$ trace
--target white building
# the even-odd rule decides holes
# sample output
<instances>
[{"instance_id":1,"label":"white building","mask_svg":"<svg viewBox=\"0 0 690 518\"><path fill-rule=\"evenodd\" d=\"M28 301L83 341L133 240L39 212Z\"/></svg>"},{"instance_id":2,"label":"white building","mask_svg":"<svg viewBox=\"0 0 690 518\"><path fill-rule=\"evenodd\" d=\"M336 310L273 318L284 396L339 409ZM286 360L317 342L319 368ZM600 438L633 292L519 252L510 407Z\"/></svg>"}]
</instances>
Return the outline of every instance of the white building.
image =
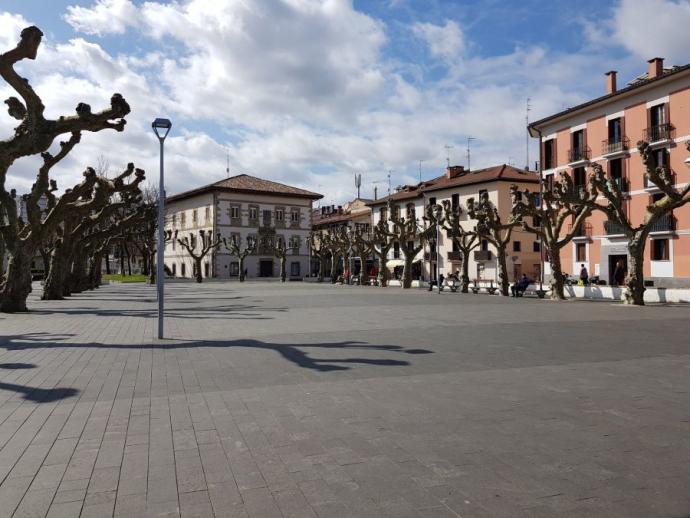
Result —
<instances>
[{"instance_id":1,"label":"white building","mask_svg":"<svg viewBox=\"0 0 690 518\"><path fill-rule=\"evenodd\" d=\"M219 235L229 241L234 238L239 240L242 249L246 246L248 238L259 243L254 252L245 259L247 278L279 276L280 261L274 255L271 244L281 236L291 249L287 259L287 275L292 278L301 278L308 274L309 252L307 240L311 226L312 201L322 198L320 194L247 175L241 174L205 186L166 198L166 230L176 231L178 238L196 236L196 252L200 250L199 230L211 231L214 239ZM202 277L233 278L239 277L239 260L222 245L208 253L202 263ZM175 277L193 277L193 260L185 249L173 239L165 245L165 264Z\"/></svg>"}]
</instances>

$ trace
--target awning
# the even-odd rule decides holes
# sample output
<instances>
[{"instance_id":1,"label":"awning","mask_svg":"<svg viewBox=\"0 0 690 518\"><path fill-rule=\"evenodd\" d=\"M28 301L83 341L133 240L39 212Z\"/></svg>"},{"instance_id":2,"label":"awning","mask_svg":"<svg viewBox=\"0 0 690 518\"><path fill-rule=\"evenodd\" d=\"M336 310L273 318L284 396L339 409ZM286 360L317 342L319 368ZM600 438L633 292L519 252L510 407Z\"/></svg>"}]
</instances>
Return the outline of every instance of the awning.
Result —
<instances>
[{"instance_id":1,"label":"awning","mask_svg":"<svg viewBox=\"0 0 690 518\"><path fill-rule=\"evenodd\" d=\"M387 268L392 269L398 266L404 266L405 262L401 259L394 259L392 260L388 260L386 263Z\"/></svg>"}]
</instances>

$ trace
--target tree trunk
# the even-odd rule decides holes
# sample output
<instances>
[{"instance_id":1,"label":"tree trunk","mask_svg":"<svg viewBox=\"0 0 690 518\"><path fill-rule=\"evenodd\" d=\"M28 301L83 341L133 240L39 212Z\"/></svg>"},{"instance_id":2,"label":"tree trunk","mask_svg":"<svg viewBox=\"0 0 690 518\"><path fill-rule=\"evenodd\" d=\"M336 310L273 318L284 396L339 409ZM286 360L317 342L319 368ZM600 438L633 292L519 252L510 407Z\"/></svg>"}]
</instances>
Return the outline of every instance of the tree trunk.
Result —
<instances>
[{"instance_id":1,"label":"tree trunk","mask_svg":"<svg viewBox=\"0 0 690 518\"><path fill-rule=\"evenodd\" d=\"M379 261L380 265L378 278L380 287L387 287L388 282L389 278L389 272L387 266L387 254L379 256Z\"/></svg>"},{"instance_id":2,"label":"tree trunk","mask_svg":"<svg viewBox=\"0 0 690 518\"><path fill-rule=\"evenodd\" d=\"M411 270L414 257L411 253L405 256L404 261L404 267L402 277L402 288L407 289L411 288L412 283L412 279Z\"/></svg>"},{"instance_id":3,"label":"tree trunk","mask_svg":"<svg viewBox=\"0 0 690 518\"><path fill-rule=\"evenodd\" d=\"M72 269L68 284L70 293L81 293L84 289L86 273L86 254L78 251L72 264Z\"/></svg>"},{"instance_id":4,"label":"tree trunk","mask_svg":"<svg viewBox=\"0 0 690 518\"><path fill-rule=\"evenodd\" d=\"M509 280L505 250L505 246L497 249L497 256L499 268L499 285L500 291L503 296L509 296Z\"/></svg>"},{"instance_id":5,"label":"tree trunk","mask_svg":"<svg viewBox=\"0 0 690 518\"><path fill-rule=\"evenodd\" d=\"M126 255L127 271L129 276L133 275L132 274L131 261L131 255L129 249L125 243L124 247Z\"/></svg>"},{"instance_id":6,"label":"tree trunk","mask_svg":"<svg viewBox=\"0 0 690 518\"><path fill-rule=\"evenodd\" d=\"M549 247L548 249L551 272L550 287L551 285L551 294L550 298L554 300L566 300L564 288L564 277L561 264L560 251L557 247Z\"/></svg>"},{"instance_id":7,"label":"tree trunk","mask_svg":"<svg viewBox=\"0 0 690 518\"><path fill-rule=\"evenodd\" d=\"M642 236L636 236L630 239L628 245L629 259L628 272L627 289L625 295L625 304L644 306L644 293L646 289L644 285L644 273L643 269L646 235Z\"/></svg>"},{"instance_id":8,"label":"tree trunk","mask_svg":"<svg viewBox=\"0 0 690 518\"><path fill-rule=\"evenodd\" d=\"M148 259L147 261L149 265L149 283L152 285L156 283L156 279L157 265L155 264L156 260L155 256L155 252L150 252L148 255Z\"/></svg>"},{"instance_id":9,"label":"tree trunk","mask_svg":"<svg viewBox=\"0 0 690 518\"><path fill-rule=\"evenodd\" d=\"M469 275L469 260L471 251L469 249L463 251L463 258L461 280L461 293L468 293L469 291L470 280Z\"/></svg>"},{"instance_id":10,"label":"tree trunk","mask_svg":"<svg viewBox=\"0 0 690 518\"><path fill-rule=\"evenodd\" d=\"M120 275L125 275L125 259L123 251L123 246L124 245L120 244L120 250L119 254L120 262Z\"/></svg>"},{"instance_id":11,"label":"tree trunk","mask_svg":"<svg viewBox=\"0 0 690 518\"><path fill-rule=\"evenodd\" d=\"M337 280L337 264L338 258L337 254L332 253L331 256L331 274L330 276L331 280L331 284L335 284Z\"/></svg>"},{"instance_id":12,"label":"tree trunk","mask_svg":"<svg viewBox=\"0 0 690 518\"><path fill-rule=\"evenodd\" d=\"M197 283L201 283L203 282L202 271L202 258L194 258L195 279Z\"/></svg>"},{"instance_id":13,"label":"tree trunk","mask_svg":"<svg viewBox=\"0 0 690 518\"><path fill-rule=\"evenodd\" d=\"M1 235L0 237L0 284L1 284L4 276L5 270L5 244L3 239Z\"/></svg>"},{"instance_id":14,"label":"tree trunk","mask_svg":"<svg viewBox=\"0 0 690 518\"><path fill-rule=\"evenodd\" d=\"M280 276L281 282L286 282L286 258L287 257L284 256L280 257Z\"/></svg>"},{"instance_id":15,"label":"tree trunk","mask_svg":"<svg viewBox=\"0 0 690 518\"><path fill-rule=\"evenodd\" d=\"M66 273L66 255L62 245L56 245L53 249L51 255L49 271L45 281L43 289L42 300L62 300L64 297L64 288Z\"/></svg>"},{"instance_id":16,"label":"tree trunk","mask_svg":"<svg viewBox=\"0 0 690 518\"><path fill-rule=\"evenodd\" d=\"M319 257L319 265L318 282L320 283L324 282L324 278L326 265L326 260L325 256L321 255Z\"/></svg>"},{"instance_id":17,"label":"tree trunk","mask_svg":"<svg viewBox=\"0 0 690 518\"><path fill-rule=\"evenodd\" d=\"M0 291L0 312L10 313L27 311L26 301L31 290L31 263L33 255L33 248L22 242L18 242L13 246L8 248L9 254L6 275Z\"/></svg>"},{"instance_id":18,"label":"tree trunk","mask_svg":"<svg viewBox=\"0 0 690 518\"><path fill-rule=\"evenodd\" d=\"M105 252L105 262L106 274L110 275L111 273L110 267L109 252L109 247L107 248Z\"/></svg>"},{"instance_id":19,"label":"tree trunk","mask_svg":"<svg viewBox=\"0 0 690 518\"><path fill-rule=\"evenodd\" d=\"M245 281L245 269L244 265L245 257L243 256L239 256L239 279L240 283Z\"/></svg>"},{"instance_id":20,"label":"tree trunk","mask_svg":"<svg viewBox=\"0 0 690 518\"><path fill-rule=\"evenodd\" d=\"M369 283L369 273L366 266L366 259L360 257L361 265L359 279L359 285L368 285Z\"/></svg>"}]
</instances>

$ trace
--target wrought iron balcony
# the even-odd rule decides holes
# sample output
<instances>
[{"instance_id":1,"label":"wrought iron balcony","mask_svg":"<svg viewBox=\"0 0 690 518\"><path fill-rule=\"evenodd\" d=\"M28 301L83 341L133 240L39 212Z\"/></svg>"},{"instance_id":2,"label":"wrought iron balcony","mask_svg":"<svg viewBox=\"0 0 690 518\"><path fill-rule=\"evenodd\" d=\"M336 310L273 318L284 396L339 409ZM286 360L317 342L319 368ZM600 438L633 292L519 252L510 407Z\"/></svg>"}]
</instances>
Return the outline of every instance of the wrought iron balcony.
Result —
<instances>
[{"instance_id":1,"label":"wrought iron balcony","mask_svg":"<svg viewBox=\"0 0 690 518\"><path fill-rule=\"evenodd\" d=\"M590 238L592 234L592 224L585 222L577 227L576 231L573 235L575 239L580 238ZM568 234L573 230L573 226L571 223L568 228Z\"/></svg>"},{"instance_id":2,"label":"wrought iron balcony","mask_svg":"<svg viewBox=\"0 0 690 518\"><path fill-rule=\"evenodd\" d=\"M653 224L651 228L651 232L670 232L675 230L675 220L672 214L666 214L663 216Z\"/></svg>"},{"instance_id":3,"label":"wrought iron balcony","mask_svg":"<svg viewBox=\"0 0 690 518\"><path fill-rule=\"evenodd\" d=\"M447 254L448 260L453 261L462 261L462 252L458 251L449 251Z\"/></svg>"},{"instance_id":4,"label":"wrought iron balcony","mask_svg":"<svg viewBox=\"0 0 690 518\"><path fill-rule=\"evenodd\" d=\"M619 235L625 233L624 227L617 222L609 220L604 222L604 228L607 235Z\"/></svg>"},{"instance_id":5,"label":"wrought iron balcony","mask_svg":"<svg viewBox=\"0 0 690 518\"><path fill-rule=\"evenodd\" d=\"M625 137L615 139L606 139L602 141L602 153L603 155L627 151L629 148L629 138Z\"/></svg>"},{"instance_id":6,"label":"wrought iron balcony","mask_svg":"<svg viewBox=\"0 0 690 518\"><path fill-rule=\"evenodd\" d=\"M474 251L474 260L477 261L488 261L492 260L492 252L489 250L476 250L478 251Z\"/></svg>"},{"instance_id":7,"label":"wrought iron balcony","mask_svg":"<svg viewBox=\"0 0 690 518\"><path fill-rule=\"evenodd\" d=\"M589 160L591 155L591 150L587 147L582 148L573 148L568 151L568 159L569 163L584 161Z\"/></svg>"},{"instance_id":8,"label":"wrought iron balcony","mask_svg":"<svg viewBox=\"0 0 690 518\"><path fill-rule=\"evenodd\" d=\"M655 142L668 140L673 138L674 128L670 123L661 124L652 126L645 129L644 134L644 139L648 142Z\"/></svg>"}]
</instances>

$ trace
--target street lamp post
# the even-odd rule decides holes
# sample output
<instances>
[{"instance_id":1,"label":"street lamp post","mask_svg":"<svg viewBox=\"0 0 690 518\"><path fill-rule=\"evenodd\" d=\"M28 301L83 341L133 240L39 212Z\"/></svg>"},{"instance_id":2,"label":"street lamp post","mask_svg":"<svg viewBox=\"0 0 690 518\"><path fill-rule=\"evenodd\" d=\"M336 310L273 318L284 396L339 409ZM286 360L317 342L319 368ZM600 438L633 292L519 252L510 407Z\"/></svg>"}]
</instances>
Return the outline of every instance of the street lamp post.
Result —
<instances>
[{"instance_id":1,"label":"street lamp post","mask_svg":"<svg viewBox=\"0 0 690 518\"><path fill-rule=\"evenodd\" d=\"M159 140L160 148L160 165L159 188L158 221L157 266L156 278L158 305L158 339L164 338L164 248L165 244L164 233L165 190L164 187L164 141L170 131L172 124L169 119L160 118L156 118L152 123L153 130Z\"/></svg>"}]
</instances>

